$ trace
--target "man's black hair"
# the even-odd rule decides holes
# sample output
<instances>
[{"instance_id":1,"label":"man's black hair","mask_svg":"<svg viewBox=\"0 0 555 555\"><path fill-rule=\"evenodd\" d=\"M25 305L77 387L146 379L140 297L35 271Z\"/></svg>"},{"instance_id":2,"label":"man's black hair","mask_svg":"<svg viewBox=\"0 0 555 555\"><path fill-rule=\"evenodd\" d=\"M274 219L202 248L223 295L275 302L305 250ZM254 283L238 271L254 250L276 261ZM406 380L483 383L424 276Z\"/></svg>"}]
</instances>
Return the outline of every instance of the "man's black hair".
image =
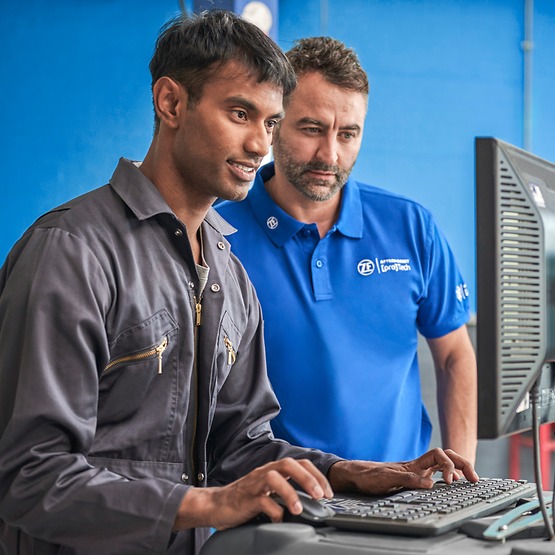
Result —
<instances>
[{"instance_id":1,"label":"man's black hair","mask_svg":"<svg viewBox=\"0 0 555 555\"><path fill-rule=\"evenodd\" d=\"M231 61L237 61L243 64L259 82L269 82L282 89L285 97L294 89L296 82L295 74L281 49L261 30L253 24L226 10L210 10L197 15L189 16L181 15L169 21L162 29L156 43L154 53L149 66L152 78L152 86L162 77L169 77L185 87L189 97L189 106L200 100L205 83L218 74L222 66ZM156 128L159 123L156 117Z\"/></svg>"}]
</instances>

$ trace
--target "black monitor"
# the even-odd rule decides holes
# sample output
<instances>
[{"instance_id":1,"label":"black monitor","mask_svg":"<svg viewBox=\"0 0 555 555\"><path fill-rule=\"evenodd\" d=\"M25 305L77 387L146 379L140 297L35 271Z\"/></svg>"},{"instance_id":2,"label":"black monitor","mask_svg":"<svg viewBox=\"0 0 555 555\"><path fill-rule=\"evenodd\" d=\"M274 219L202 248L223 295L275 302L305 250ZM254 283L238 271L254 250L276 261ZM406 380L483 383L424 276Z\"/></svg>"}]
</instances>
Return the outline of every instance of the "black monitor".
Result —
<instances>
[{"instance_id":1,"label":"black monitor","mask_svg":"<svg viewBox=\"0 0 555 555\"><path fill-rule=\"evenodd\" d=\"M539 378L539 415L542 423L555 421L555 243L555 165L496 138L476 138L476 234L477 256L477 350L478 372L478 438L492 439L532 428L532 411L530 405L530 390Z\"/></svg>"}]
</instances>

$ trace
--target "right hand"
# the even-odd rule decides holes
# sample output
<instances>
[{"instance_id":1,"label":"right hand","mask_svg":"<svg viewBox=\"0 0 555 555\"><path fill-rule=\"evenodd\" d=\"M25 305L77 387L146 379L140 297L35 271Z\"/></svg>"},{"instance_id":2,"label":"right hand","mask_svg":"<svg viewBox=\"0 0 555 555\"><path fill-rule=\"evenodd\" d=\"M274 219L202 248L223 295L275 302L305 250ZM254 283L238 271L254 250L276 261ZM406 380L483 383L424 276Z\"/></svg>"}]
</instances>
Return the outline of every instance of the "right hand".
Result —
<instances>
[{"instance_id":1,"label":"right hand","mask_svg":"<svg viewBox=\"0 0 555 555\"><path fill-rule=\"evenodd\" d=\"M198 527L212 527L222 530L240 525L264 512L274 523L283 519L283 510L269 495L275 494L281 497L292 514L297 515L301 513L302 509L298 496L289 480L293 481L315 499L334 496L331 487L325 476L309 460L286 458L261 466L235 482L223 487L190 488L184 497L174 524L174 531Z\"/></svg>"},{"instance_id":2,"label":"right hand","mask_svg":"<svg viewBox=\"0 0 555 555\"><path fill-rule=\"evenodd\" d=\"M441 472L444 480L449 484L458 479L463 475L471 482L477 482L479 478L471 463L450 449L443 450L439 448L434 448L416 459L406 462L388 463L365 461L340 461L332 465L328 473L330 481L334 488L339 491L356 491L369 495L381 495L391 493L402 488L431 488L434 483L432 476L437 472Z\"/></svg>"}]
</instances>

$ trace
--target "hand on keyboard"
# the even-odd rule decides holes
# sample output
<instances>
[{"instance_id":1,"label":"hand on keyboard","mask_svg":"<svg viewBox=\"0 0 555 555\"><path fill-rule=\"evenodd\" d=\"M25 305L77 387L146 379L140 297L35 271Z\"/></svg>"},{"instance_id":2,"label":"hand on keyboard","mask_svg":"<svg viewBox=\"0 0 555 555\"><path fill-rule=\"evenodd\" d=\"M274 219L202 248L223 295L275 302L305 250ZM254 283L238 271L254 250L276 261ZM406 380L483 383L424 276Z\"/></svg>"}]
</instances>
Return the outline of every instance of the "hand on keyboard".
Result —
<instances>
[{"instance_id":1,"label":"hand on keyboard","mask_svg":"<svg viewBox=\"0 0 555 555\"><path fill-rule=\"evenodd\" d=\"M442 450L438 448L429 451L417 459L408 462L392 463L382 463L362 461L342 461L334 464L329 471L329 479L334 491L357 491L373 495L380 495L396 491L402 488L431 488L434 483L432 477L434 473L441 472L444 480L448 485L459 478L459 471L471 482L477 482L479 478L472 465L468 461L451 450Z\"/></svg>"}]
</instances>

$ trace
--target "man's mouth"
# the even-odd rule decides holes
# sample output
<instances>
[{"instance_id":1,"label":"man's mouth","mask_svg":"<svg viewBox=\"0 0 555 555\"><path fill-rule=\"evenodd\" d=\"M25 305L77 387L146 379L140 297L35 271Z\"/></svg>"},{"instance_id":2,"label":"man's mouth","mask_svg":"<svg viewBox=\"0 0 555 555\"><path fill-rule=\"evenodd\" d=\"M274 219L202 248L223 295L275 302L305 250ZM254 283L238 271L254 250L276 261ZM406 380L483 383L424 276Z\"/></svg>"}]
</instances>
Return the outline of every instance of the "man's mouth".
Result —
<instances>
[{"instance_id":1,"label":"man's mouth","mask_svg":"<svg viewBox=\"0 0 555 555\"><path fill-rule=\"evenodd\" d=\"M318 170L308 170L308 172L318 176L321 176L325 178L330 177L335 177L335 173L331 172L326 172Z\"/></svg>"},{"instance_id":2,"label":"man's mouth","mask_svg":"<svg viewBox=\"0 0 555 555\"><path fill-rule=\"evenodd\" d=\"M255 175L257 170L259 166L257 165L248 165L237 162L231 161L228 160L229 165L235 170L234 173L239 176L244 178L250 181L254 180Z\"/></svg>"},{"instance_id":3,"label":"man's mouth","mask_svg":"<svg viewBox=\"0 0 555 555\"><path fill-rule=\"evenodd\" d=\"M336 168L332 166L328 166L312 164L307 164L304 169L306 174L308 173L317 178L324 179L322 180L337 179L337 172Z\"/></svg>"},{"instance_id":4,"label":"man's mouth","mask_svg":"<svg viewBox=\"0 0 555 555\"><path fill-rule=\"evenodd\" d=\"M319 170L309 169L304 172L313 179L322 181L323 182L336 181L336 174L332 172L328 172Z\"/></svg>"}]
</instances>

